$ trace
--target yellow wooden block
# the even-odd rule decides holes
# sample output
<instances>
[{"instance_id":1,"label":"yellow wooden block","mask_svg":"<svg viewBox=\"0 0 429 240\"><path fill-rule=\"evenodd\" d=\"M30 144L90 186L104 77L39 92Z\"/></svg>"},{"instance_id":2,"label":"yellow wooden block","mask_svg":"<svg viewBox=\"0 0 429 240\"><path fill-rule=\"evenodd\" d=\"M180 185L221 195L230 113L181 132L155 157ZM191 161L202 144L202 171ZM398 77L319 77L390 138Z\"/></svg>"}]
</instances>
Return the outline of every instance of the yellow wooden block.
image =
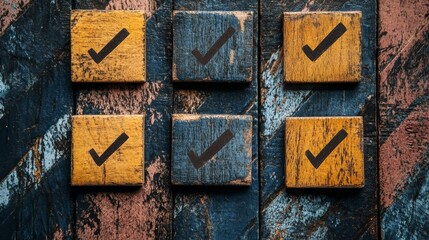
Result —
<instances>
[{"instance_id":1,"label":"yellow wooden block","mask_svg":"<svg viewBox=\"0 0 429 240\"><path fill-rule=\"evenodd\" d=\"M286 179L286 186L292 188L360 188L364 186L364 162L363 139L363 122L362 117L292 117L286 119L285 137Z\"/></svg>"},{"instance_id":2,"label":"yellow wooden block","mask_svg":"<svg viewBox=\"0 0 429 240\"><path fill-rule=\"evenodd\" d=\"M71 14L71 60L72 82L144 82L146 78L146 65L145 24L145 16L143 11L115 11L79 10L74 10Z\"/></svg>"},{"instance_id":3,"label":"yellow wooden block","mask_svg":"<svg viewBox=\"0 0 429 240\"><path fill-rule=\"evenodd\" d=\"M361 80L361 12L309 12L305 13L299 12L286 12L284 15L283 35L284 64L284 77L286 83L311 83L334 82L357 82Z\"/></svg>"},{"instance_id":4,"label":"yellow wooden block","mask_svg":"<svg viewBox=\"0 0 429 240\"><path fill-rule=\"evenodd\" d=\"M73 186L86 185L141 185L143 181L144 147L144 115L82 115L72 117L72 155L71 182Z\"/></svg>"}]
</instances>

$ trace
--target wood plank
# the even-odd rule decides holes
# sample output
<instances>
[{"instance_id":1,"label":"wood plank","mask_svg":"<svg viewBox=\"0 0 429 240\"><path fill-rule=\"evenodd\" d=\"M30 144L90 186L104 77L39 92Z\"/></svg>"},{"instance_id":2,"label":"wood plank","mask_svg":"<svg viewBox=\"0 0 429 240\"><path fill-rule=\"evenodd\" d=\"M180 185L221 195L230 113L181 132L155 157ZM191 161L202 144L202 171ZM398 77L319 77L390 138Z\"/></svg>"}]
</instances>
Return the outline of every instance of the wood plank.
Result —
<instances>
[{"instance_id":1,"label":"wood plank","mask_svg":"<svg viewBox=\"0 0 429 240\"><path fill-rule=\"evenodd\" d=\"M73 10L71 16L71 69L73 82L144 82L146 78L146 69L145 16L143 11L119 11Z\"/></svg>"},{"instance_id":2,"label":"wood plank","mask_svg":"<svg viewBox=\"0 0 429 240\"><path fill-rule=\"evenodd\" d=\"M361 21L362 13L356 11L352 12L284 12L283 35L284 67L285 83L313 83L336 82L359 82L361 79Z\"/></svg>"},{"instance_id":3,"label":"wood plank","mask_svg":"<svg viewBox=\"0 0 429 240\"><path fill-rule=\"evenodd\" d=\"M362 117L287 117L285 123L285 127L286 187L295 188L341 188L354 187L361 188L364 186L363 131L363 121Z\"/></svg>"},{"instance_id":4,"label":"wood plank","mask_svg":"<svg viewBox=\"0 0 429 240\"><path fill-rule=\"evenodd\" d=\"M140 185L143 183L144 145L144 115L121 115L123 116L107 115L100 116L92 115L77 116L72 117L72 152L71 183L73 186L122 185L128 186L133 185Z\"/></svg>"},{"instance_id":5,"label":"wood plank","mask_svg":"<svg viewBox=\"0 0 429 240\"><path fill-rule=\"evenodd\" d=\"M378 63L380 79L379 84L380 97L379 104L380 123L379 127L380 155L379 163L380 179L380 201L381 213L380 220L381 236L386 239L400 238L405 239L409 238L422 239L429 238L427 227L429 223L428 217L429 211L428 199L429 179L428 149L429 143L429 87L427 62L429 62L429 22L427 15L429 8L423 1L389 1L381 0L379 4L379 46Z\"/></svg>"},{"instance_id":6,"label":"wood plank","mask_svg":"<svg viewBox=\"0 0 429 240\"><path fill-rule=\"evenodd\" d=\"M173 81L185 81L190 82L194 81L217 82L221 81L232 82L248 82L252 80L253 44L253 13L248 11L236 11L232 12L224 11L173 11Z\"/></svg>"},{"instance_id":7,"label":"wood plank","mask_svg":"<svg viewBox=\"0 0 429 240\"><path fill-rule=\"evenodd\" d=\"M0 239L39 239L72 238L73 217L74 213L69 171L70 167L70 120L72 105L72 91L70 77L70 46L69 24L71 1L65 0L56 1L26 1L1 1L0 6L0 28L9 27L0 38L0 189ZM4 14L14 18L11 26L9 21L3 18ZM3 3L7 5L4 13L2 9ZM9 6L13 7L14 11L8 12Z\"/></svg>"},{"instance_id":8,"label":"wood plank","mask_svg":"<svg viewBox=\"0 0 429 240\"><path fill-rule=\"evenodd\" d=\"M137 189L133 188L83 189L76 191L76 238L83 239L156 239L170 239L172 235L172 199L170 181L170 146L172 101L171 66L172 58L171 15L172 1L129 1L125 2L112 0L101 4L97 1L76 1L76 8L83 9L90 9L143 10L148 17L146 24L146 52L147 56L146 63L146 83L96 85L92 84L75 86L76 114L124 114L145 114L145 150L144 183L142 187Z\"/></svg>"},{"instance_id":9,"label":"wood plank","mask_svg":"<svg viewBox=\"0 0 429 240\"><path fill-rule=\"evenodd\" d=\"M375 66L376 20L376 1L357 2L353 1L280 1L269 0L261 2L261 90L260 162L261 166L261 239L284 238L311 238L324 239L337 238L344 239L367 238L377 238L377 157L376 132L376 70ZM361 189L324 190L312 189L285 189L284 142L285 118L292 117L330 116L363 116L364 132L365 187ZM334 84L324 85L285 85L283 75L284 67L283 58L282 13L287 12L330 11L352 11L362 11L362 81L355 85Z\"/></svg>"},{"instance_id":10,"label":"wood plank","mask_svg":"<svg viewBox=\"0 0 429 240\"><path fill-rule=\"evenodd\" d=\"M206 115L184 114L173 114L172 141L172 170L171 172L172 184L179 185L251 185L252 159L252 117L249 115Z\"/></svg>"},{"instance_id":11,"label":"wood plank","mask_svg":"<svg viewBox=\"0 0 429 240\"><path fill-rule=\"evenodd\" d=\"M186 113L193 114L217 114L240 115L252 115L253 128L252 143L252 184L248 187L235 187L231 186L225 187L197 187L189 188L185 187L175 188L174 195L174 211L173 230L175 239L259 239L259 204L258 153L258 87L257 76L258 56L257 52L258 38L253 37L253 46L252 78L250 84L218 84L198 83L192 84L180 83L174 83L174 114ZM188 11L253 11L253 35L258 37L258 1L253 0L249 1L206 1L175 0L173 10Z\"/></svg>"}]
</instances>

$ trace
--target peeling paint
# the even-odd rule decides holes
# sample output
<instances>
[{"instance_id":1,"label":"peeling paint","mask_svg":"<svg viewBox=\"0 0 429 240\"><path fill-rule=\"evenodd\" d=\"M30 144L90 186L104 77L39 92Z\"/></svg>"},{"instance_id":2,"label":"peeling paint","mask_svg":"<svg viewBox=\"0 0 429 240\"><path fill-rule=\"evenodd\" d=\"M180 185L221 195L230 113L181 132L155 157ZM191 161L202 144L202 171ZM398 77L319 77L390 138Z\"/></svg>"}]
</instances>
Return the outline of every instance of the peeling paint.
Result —
<instances>
[{"instance_id":1,"label":"peeling paint","mask_svg":"<svg viewBox=\"0 0 429 240\"><path fill-rule=\"evenodd\" d=\"M164 86L161 82L153 82L149 83L147 82L143 84L136 84L124 86L112 85L107 92L105 89L86 91L82 91L77 98L78 104L76 110L77 114L83 114L86 107L96 108L101 114L112 114L113 111L117 114L140 114L146 112L151 126L157 121L162 121L162 114L150 106L157 97Z\"/></svg>"},{"instance_id":2,"label":"peeling paint","mask_svg":"<svg viewBox=\"0 0 429 240\"><path fill-rule=\"evenodd\" d=\"M33 146L21 159L17 165L0 183L0 211L7 206L12 198L16 197L18 194L23 195L32 189L37 189L41 178L60 160L64 158L67 153L68 146L58 147L58 144L67 140L71 127L69 114L65 114L52 126L47 131L41 138L36 140ZM40 168L40 162L42 165L42 171Z\"/></svg>"},{"instance_id":3,"label":"peeling paint","mask_svg":"<svg viewBox=\"0 0 429 240\"><path fill-rule=\"evenodd\" d=\"M32 1L30 0L7 0L3 1L0 1L0 37L4 34L6 30L12 23L16 21L16 20L27 7L27 5Z\"/></svg>"},{"instance_id":4,"label":"peeling paint","mask_svg":"<svg viewBox=\"0 0 429 240\"><path fill-rule=\"evenodd\" d=\"M4 114L4 101L8 92L9 92L10 87L5 83L3 79L3 76L0 72L0 120L3 116Z\"/></svg>"},{"instance_id":5,"label":"peeling paint","mask_svg":"<svg viewBox=\"0 0 429 240\"><path fill-rule=\"evenodd\" d=\"M428 162L429 160L421 156L427 151L429 144L429 127L427 123L429 122L429 113L426 109L419 107L409 114L409 115L395 131L394 131L380 148L380 200L383 207L389 207L394 201L397 191L401 191L404 187L408 176L413 174L415 165L424 161Z\"/></svg>"},{"instance_id":6,"label":"peeling paint","mask_svg":"<svg viewBox=\"0 0 429 240\"><path fill-rule=\"evenodd\" d=\"M136 191L108 193L87 194L86 198L89 205L80 215L80 220L77 221L77 236L81 239L90 239L96 236L102 239L108 239L115 235L119 239L154 239L157 235L164 236L169 235L166 233L160 234L161 229L157 228L161 224L165 224L169 221L170 209L163 207L169 205L170 198L170 194L163 184L164 180L169 177L169 172L164 170L167 169L165 156L157 156L146 169L144 186ZM94 221L93 217L97 217L97 221Z\"/></svg>"},{"instance_id":7,"label":"peeling paint","mask_svg":"<svg viewBox=\"0 0 429 240\"><path fill-rule=\"evenodd\" d=\"M175 92L175 97L174 101L175 103L180 105L180 109L185 113L197 113L197 110L203 105L207 98L207 93L203 91L195 90L188 90L182 89L184 90L179 90Z\"/></svg>"},{"instance_id":8,"label":"peeling paint","mask_svg":"<svg viewBox=\"0 0 429 240\"><path fill-rule=\"evenodd\" d=\"M305 195L297 197L295 196L288 196L286 192L282 191L278 196L269 203L263 204L267 206L264 210L263 208L264 226L271 226L265 230L267 234L265 237L271 238L285 238L290 239L299 238L308 238L307 234L308 233L301 231L307 227L312 225L315 221L319 221L321 217L327 213L331 204L326 196ZM322 229L315 229L311 236L313 236L318 239L325 239L326 230ZM274 228L273 226L278 226Z\"/></svg>"},{"instance_id":9,"label":"peeling paint","mask_svg":"<svg viewBox=\"0 0 429 240\"><path fill-rule=\"evenodd\" d=\"M263 136L270 136L277 131L284 121L287 116L291 116L311 92L308 90L288 90L283 81L283 50L279 49L276 53L272 54L266 65L264 67L262 73L262 80L263 86L260 91L263 91L262 107L262 115L264 116L263 123Z\"/></svg>"},{"instance_id":10,"label":"peeling paint","mask_svg":"<svg viewBox=\"0 0 429 240\"><path fill-rule=\"evenodd\" d=\"M148 0L144 1L136 0L110 0L107 6L106 5L106 10L143 10L145 13L147 17L151 17L156 11L159 7L156 0Z\"/></svg>"}]
</instances>

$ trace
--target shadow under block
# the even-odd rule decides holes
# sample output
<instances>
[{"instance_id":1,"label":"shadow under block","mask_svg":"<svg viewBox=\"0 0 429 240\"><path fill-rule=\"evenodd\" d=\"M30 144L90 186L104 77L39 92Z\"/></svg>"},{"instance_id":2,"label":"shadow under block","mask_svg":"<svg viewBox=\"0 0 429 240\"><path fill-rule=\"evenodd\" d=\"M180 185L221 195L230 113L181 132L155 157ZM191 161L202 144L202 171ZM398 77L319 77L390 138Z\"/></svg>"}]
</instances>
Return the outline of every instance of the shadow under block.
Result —
<instances>
[{"instance_id":1,"label":"shadow under block","mask_svg":"<svg viewBox=\"0 0 429 240\"><path fill-rule=\"evenodd\" d=\"M124 11L74 10L71 14L71 60L72 82L144 82L146 78L146 61L145 24L145 14L141 11Z\"/></svg>"},{"instance_id":2,"label":"shadow under block","mask_svg":"<svg viewBox=\"0 0 429 240\"><path fill-rule=\"evenodd\" d=\"M141 185L143 181L144 147L144 115L81 115L72 117L72 155L71 182L73 186L116 185Z\"/></svg>"},{"instance_id":3,"label":"shadow under block","mask_svg":"<svg viewBox=\"0 0 429 240\"><path fill-rule=\"evenodd\" d=\"M362 188L364 185L364 162L363 139L363 122L362 117L290 117L286 118L285 139L286 173L286 187L293 188Z\"/></svg>"},{"instance_id":4,"label":"shadow under block","mask_svg":"<svg viewBox=\"0 0 429 240\"><path fill-rule=\"evenodd\" d=\"M253 48L253 13L249 11L222 12L220 11L211 12L205 11L173 11L173 81L203 81L246 82L250 82L252 78Z\"/></svg>"},{"instance_id":5,"label":"shadow under block","mask_svg":"<svg viewBox=\"0 0 429 240\"><path fill-rule=\"evenodd\" d=\"M359 82L361 78L361 12L311 12L307 13L289 12L284 13L283 36L284 66L284 81L287 83L312 83L335 82Z\"/></svg>"},{"instance_id":6,"label":"shadow under block","mask_svg":"<svg viewBox=\"0 0 429 240\"><path fill-rule=\"evenodd\" d=\"M173 114L172 143L172 183L176 185L251 185L252 158L252 116L244 115L203 115L181 114Z\"/></svg>"}]
</instances>

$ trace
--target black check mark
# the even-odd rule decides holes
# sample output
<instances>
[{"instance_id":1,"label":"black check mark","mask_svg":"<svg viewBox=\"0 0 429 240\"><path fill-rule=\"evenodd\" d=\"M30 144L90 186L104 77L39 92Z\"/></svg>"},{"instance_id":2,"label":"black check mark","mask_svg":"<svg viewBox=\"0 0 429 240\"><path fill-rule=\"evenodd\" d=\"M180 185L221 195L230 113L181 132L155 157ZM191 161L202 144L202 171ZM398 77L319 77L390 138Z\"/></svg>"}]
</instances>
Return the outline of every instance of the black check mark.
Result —
<instances>
[{"instance_id":1,"label":"black check mark","mask_svg":"<svg viewBox=\"0 0 429 240\"><path fill-rule=\"evenodd\" d=\"M347 137L348 133L343 129L336 134L333 138L320 152L315 158L312 153L308 150L305 153L307 157L315 168L317 169L323 162L334 149Z\"/></svg>"},{"instance_id":2,"label":"black check mark","mask_svg":"<svg viewBox=\"0 0 429 240\"><path fill-rule=\"evenodd\" d=\"M233 27L229 27L222 35L212 46L207 52L204 56L200 53L198 49L196 47L192 52L192 53L195 57L202 65L206 65L213 57L217 52L226 42L235 32L235 30Z\"/></svg>"},{"instance_id":3,"label":"black check mark","mask_svg":"<svg viewBox=\"0 0 429 240\"><path fill-rule=\"evenodd\" d=\"M93 48L89 49L88 52L92 59L98 64L109 54L129 35L129 33L126 28L123 28L120 32L115 35L101 50L98 54Z\"/></svg>"},{"instance_id":4,"label":"black check mark","mask_svg":"<svg viewBox=\"0 0 429 240\"><path fill-rule=\"evenodd\" d=\"M129 137L128 136L126 133L122 133L102 154L101 156L98 155L93 148L89 151L89 152L91 156L97 165L100 166L124 143L126 142Z\"/></svg>"},{"instance_id":5,"label":"black check mark","mask_svg":"<svg viewBox=\"0 0 429 240\"><path fill-rule=\"evenodd\" d=\"M191 150L191 151L188 152L188 156L190 160L194 167L198 169L202 167L219 151L234 137L234 134L228 129L209 146L201 155L202 156L196 156L195 152Z\"/></svg>"},{"instance_id":6,"label":"black check mark","mask_svg":"<svg viewBox=\"0 0 429 240\"><path fill-rule=\"evenodd\" d=\"M311 61L315 61L329 48L347 31L346 27L341 23L339 23L320 43L313 51L308 45L303 46L302 49L306 55Z\"/></svg>"}]
</instances>

